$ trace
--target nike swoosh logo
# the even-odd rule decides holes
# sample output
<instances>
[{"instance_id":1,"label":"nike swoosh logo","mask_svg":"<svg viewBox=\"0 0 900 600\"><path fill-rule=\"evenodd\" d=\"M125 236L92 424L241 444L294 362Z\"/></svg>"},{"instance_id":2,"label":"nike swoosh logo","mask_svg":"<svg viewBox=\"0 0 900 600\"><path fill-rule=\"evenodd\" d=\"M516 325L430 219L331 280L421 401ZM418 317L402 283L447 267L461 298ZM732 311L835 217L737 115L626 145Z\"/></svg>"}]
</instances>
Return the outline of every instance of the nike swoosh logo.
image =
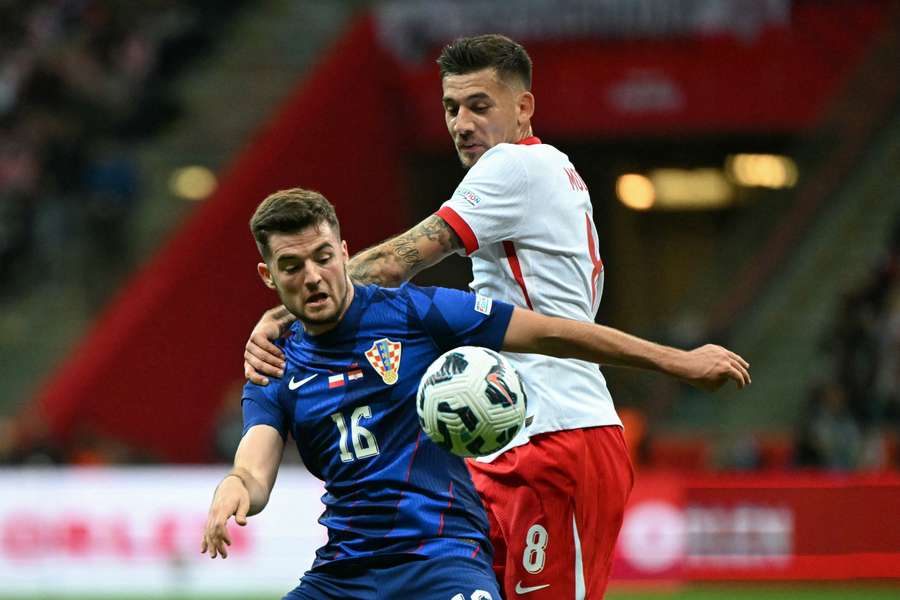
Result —
<instances>
[{"instance_id":1,"label":"nike swoosh logo","mask_svg":"<svg viewBox=\"0 0 900 600\"><path fill-rule=\"evenodd\" d=\"M288 386L291 391L295 390L299 388L317 376L317 373L310 376L299 381L294 381L293 375L290 381Z\"/></svg>"},{"instance_id":2,"label":"nike swoosh logo","mask_svg":"<svg viewBox=\"0 0 900 600\"><path fill-rule=\"evenodd\" d=\"M520 580L515 587L515 593L519 595L523 595L546 588L550 586L550 584L546 584L530 587L522 587Z\"/></svg>"}]
</instances>

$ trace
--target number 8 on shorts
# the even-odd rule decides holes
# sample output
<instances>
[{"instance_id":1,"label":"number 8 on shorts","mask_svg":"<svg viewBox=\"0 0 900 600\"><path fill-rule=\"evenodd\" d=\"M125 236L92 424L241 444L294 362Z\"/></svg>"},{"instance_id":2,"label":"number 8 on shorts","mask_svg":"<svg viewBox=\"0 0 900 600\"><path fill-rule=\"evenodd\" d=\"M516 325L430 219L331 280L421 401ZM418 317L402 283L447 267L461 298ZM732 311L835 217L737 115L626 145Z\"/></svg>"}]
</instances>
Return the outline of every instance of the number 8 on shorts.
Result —
<instances>
[{"instance_id":1,"label":"number 8 on shorts","mask_svg":"<svg viewBox=\"0 0 900 600\"><path fill-rule=\"evenodd\" d=\"M535 574L543 570L545 562L545 549L548 543L548 534L546 529L538 523L528 529L526 536L526 544L523 556L523 566L528 573Z\"/></svg>"}]
</instances>

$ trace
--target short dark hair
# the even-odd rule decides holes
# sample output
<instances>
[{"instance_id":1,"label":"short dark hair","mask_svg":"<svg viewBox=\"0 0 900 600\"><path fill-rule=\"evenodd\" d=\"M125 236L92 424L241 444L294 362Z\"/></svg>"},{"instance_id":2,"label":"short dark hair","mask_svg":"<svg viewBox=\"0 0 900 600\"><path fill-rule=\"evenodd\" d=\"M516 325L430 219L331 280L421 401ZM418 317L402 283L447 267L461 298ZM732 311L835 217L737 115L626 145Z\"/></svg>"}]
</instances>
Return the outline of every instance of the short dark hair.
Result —
<instances>
[{"instance_id":1,"label":"short dark hair","mask_svg":"<svg viewBox=\"0 0 900 600\"><path fill-rule=\"evenodd\" d=\"M328 223L340 238L339 223L333 205L319 192L298 188L292 188L275 192L263 200L257 208L250 221L250 228L262 256L267 261L271 256L268 240L271 233L294 233L311 226L318 226L323 223Z\"/></svg>"},{"instance_id":2,"label":"short dark hair","mask_svg":"<svg viewBox=\"0 0 900 600\"><path fill-rule=\"evenodd\" d=\"M437 61L442 79L449 75L461 75L493 67L500 77L506 79L513 77L519 78L526 90L531 90L532 76L532 61L523 47L508 37L498 34L487 34L475 36L458 38L444 47Z\"/></svg>"}]
</instances>

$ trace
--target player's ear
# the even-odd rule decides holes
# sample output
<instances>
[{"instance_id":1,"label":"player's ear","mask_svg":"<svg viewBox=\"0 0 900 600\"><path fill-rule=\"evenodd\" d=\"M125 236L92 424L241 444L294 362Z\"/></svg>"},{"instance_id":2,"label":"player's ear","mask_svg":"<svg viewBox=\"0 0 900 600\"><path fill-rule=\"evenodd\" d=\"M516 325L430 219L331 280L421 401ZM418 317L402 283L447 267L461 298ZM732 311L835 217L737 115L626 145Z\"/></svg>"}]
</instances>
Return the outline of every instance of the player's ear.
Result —
<instances>
[{"instance_id":1,"label":"player's ear","mask_svg":"<svg viewBox=\"0 0 900 600\"><path fill-rule=\"evenodd\" d=\"M349 261L349 255L348 246L346 242L346 240L341 240L341 247L343 255L343 257L345 262Z\"/></svg>"},{"instance_id":2,"label":"player's ear","mask_svg":"<svg viewBox=\"0 0 900 600\"><path fill-rule=\"evenodd\" d=\"M268 287L272 289L276 288L273 278L269 269L266 263L260 262L257 266L257 270L264 284Z\"/></svg>"},{"instance_id":3,"label":"player's ear","mask_svg":"<svg viewBox=\"0 0 900 600\"><path fill-rule=\"evenodd\" d=\"M534 113L535 107L535 99L533 94L528 91L522 91L517 102L517 108L518 112L517 117L517 124L520 125L530 121Z\"/></svg>"}]
</instances>

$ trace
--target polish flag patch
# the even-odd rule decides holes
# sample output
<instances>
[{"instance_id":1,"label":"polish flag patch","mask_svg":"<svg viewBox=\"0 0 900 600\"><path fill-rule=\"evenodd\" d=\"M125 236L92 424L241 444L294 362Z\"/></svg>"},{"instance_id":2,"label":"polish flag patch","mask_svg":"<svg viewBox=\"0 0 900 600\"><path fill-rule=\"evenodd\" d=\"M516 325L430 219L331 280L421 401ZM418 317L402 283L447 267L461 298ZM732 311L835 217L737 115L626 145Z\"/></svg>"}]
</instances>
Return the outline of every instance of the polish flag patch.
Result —
<instances>
[{"instance_id":1,"label":"polish flag patch","mask_svg":"<svg viewBox=\"0 0 900 600\"><path fill-rule=\"evenodd\" d=\"M341 387L341 386L345 385L345 381L344 374L336 374L338 375L329 376L328 381L328 387L331 388Z\"/></svg>"}]
</instances>

